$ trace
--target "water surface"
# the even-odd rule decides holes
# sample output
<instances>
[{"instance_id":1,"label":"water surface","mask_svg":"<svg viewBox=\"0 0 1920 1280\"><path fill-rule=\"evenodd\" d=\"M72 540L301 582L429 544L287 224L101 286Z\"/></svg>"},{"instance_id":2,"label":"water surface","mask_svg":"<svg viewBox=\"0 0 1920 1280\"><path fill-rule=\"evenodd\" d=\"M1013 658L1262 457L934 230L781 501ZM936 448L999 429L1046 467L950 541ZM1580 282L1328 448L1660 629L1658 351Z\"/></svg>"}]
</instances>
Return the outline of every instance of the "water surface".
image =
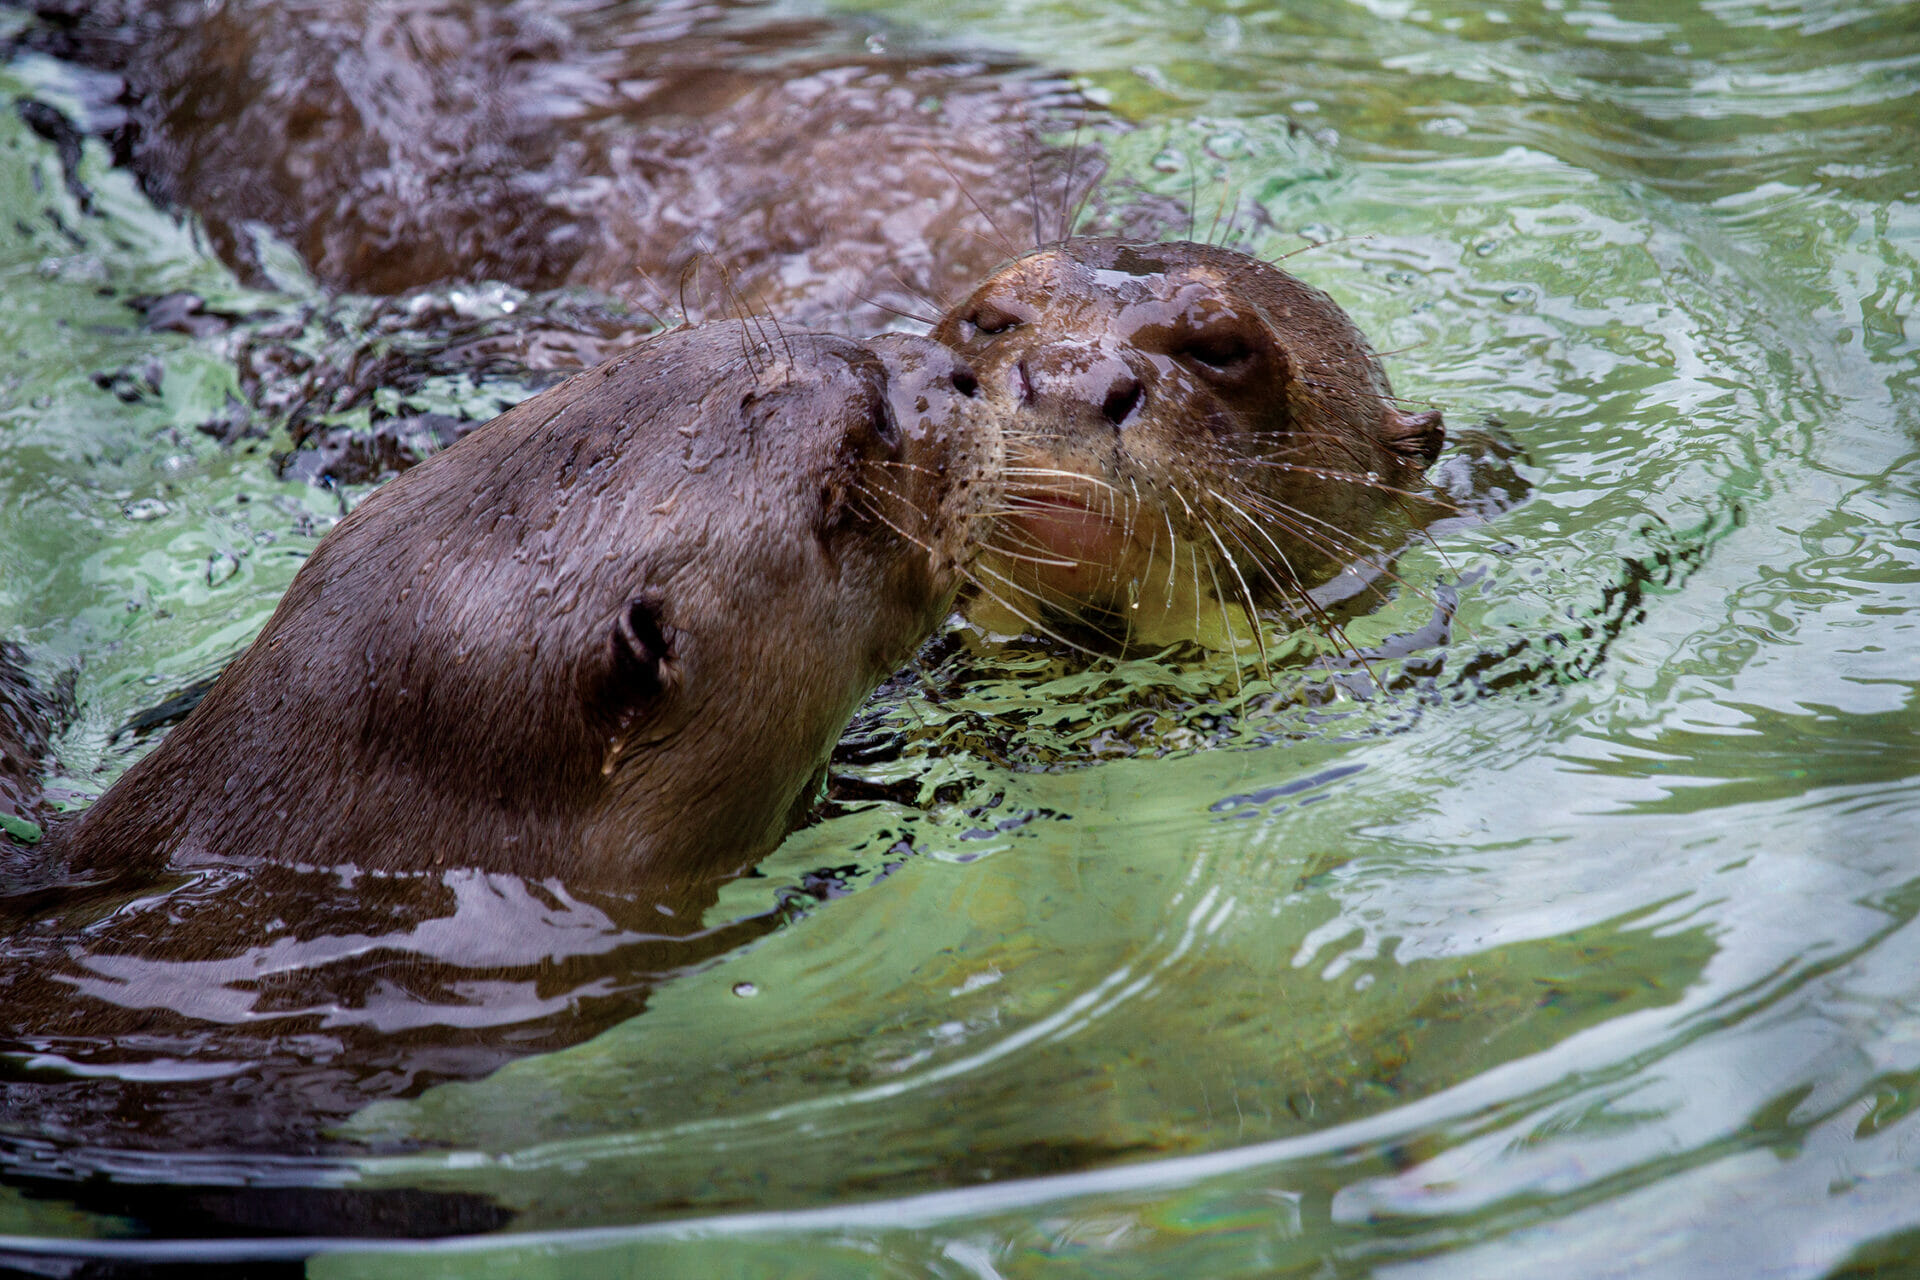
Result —
<instances>
[{"instance_id":1,"label":"water surface","mask_svg":"<svg viewBox=\"0 0 1920 1280\"><path fill-rule=\"evenodd\" d=\"M309 1264L315 1274L1327 1275L1817 1275L1898 1267L1920 1242L1920 391L1920 13L1913 4L1318 3L1267 9L1145 1L1029 5L865 5L890 30L1011 53L1072 72L1138 129L1110 145L1125 177L1196 205L1198 231L1240 239L1334 294L1391 358L1397 389L1515 444L1528 501L1405 553L1394 599L1349 626L1362 647L1453 617L1443 644L1376 665L1377 683L1294 662L1267 681L1176 658L1084 667L1029 652L934 654L950 667L887 691L856 731L903 744L844 771L892 799L844 807L724 893L711 918L746 916L825 867L843 888L760 942L656 991L644 1014L584 1045L362 1113L349 1130L375 1154L311 1171L315 1182L484 1193L531 1233L406 1254L339 1252ZM59 751L63 786L97 790L136 750L111 730L245 642L340 501L192 429L235 379L217 343L139 331L122 298L188 287L240 310L288 304L236 286L190 230L151 210L91 144L78 171L112 228L79 247L45 218L1 230L0 621L47 679L75 671L80 713ZM67 200L53 144L0 115L0 176L11 209ZM0 1233L113 1236L123 1224L0 1192ZM9 94L58 97L62 71L31 60L0 71Z\"/></svg>"}]
</instances>

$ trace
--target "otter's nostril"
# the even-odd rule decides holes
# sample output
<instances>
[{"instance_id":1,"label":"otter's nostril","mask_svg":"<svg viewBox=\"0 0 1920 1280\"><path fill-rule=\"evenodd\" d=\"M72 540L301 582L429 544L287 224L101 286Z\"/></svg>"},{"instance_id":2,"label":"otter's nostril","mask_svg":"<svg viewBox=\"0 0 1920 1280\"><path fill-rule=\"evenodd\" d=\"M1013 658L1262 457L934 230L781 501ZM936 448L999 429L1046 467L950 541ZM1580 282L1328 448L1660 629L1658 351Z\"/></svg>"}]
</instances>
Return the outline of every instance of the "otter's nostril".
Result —
<instances>
[{"instance_id":1,"label":"otter's nostril","mask_svg":"<svg viewBox=\"0 0 1920 1280\"><path fill-rule=\"evenodd\" d=\"M1143 390L1140 382L1132 378L1125 378L1115 383L1110 389L1102 407L1105 417L1116 426L1122 424L1137 408L1142 397Z\"/></svg>"},{"instance_id":2,"label":"otter's nostril","mask_svg":"<svg viewBox=\"0 0 1920 1280\"><path fill-rule=\"evenodd\" d=\"M968 398L975 398L978 394L978 379L970 368L960 367L954 370L951 376L951 384L958 393Z\"/></svg>"}]
</instances>

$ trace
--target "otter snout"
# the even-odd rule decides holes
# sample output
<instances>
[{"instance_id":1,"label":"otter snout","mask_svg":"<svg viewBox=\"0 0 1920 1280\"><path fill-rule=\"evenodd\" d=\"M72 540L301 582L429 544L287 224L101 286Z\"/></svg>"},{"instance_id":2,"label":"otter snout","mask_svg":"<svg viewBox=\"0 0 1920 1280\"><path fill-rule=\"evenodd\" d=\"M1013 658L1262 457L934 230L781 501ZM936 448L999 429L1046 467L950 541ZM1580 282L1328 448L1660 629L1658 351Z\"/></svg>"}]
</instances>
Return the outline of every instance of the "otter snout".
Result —
<instances>
[{"instance_id":1,"label":"otter snout","mask_svg":"<svg viewBox=\"0 0 1920 1280\"><path fill-rule=\"evenodd\" d=\"M1124 428L1147 404L1147 381L1116 348L1106 345L1056 343L1040 347L1017 361L1011 371L1013 395L1023 409L1040 411L1070 422L1105 423L1116 429Z\"/></svg>"},{"instance_id":2,"label":"otter snout","mask_svg":"<svg viewBox=\"0 0 1920 1280\"><path fill-rule=\"evenodd\" d=\"M954 397L965 402L979 398L979 376L966 359L951 349L926 338L901 334L884 334L868 342L880 355L888 368L890 392L897 412L907 422L923 418L936 411L937 403Z\"/></svg>"}]
</instances>

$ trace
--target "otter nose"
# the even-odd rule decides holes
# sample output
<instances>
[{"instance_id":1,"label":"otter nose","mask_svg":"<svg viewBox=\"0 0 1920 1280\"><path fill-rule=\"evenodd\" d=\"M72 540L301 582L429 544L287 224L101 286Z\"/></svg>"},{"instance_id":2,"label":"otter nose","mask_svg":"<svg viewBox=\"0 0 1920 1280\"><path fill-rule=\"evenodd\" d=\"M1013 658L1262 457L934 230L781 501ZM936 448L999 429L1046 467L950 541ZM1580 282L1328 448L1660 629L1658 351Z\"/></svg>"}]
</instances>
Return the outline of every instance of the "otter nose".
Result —
<instances>
[{"instance_id":1,"label":"otter nose","mask_svg":"<svg viewBox=\"0 0 1920 1280\"><path fill-rule=\"evenodd\" d=\"M954 391L965 398L976 398L979 393L979 379L972 366L955 355L952 368L946 379Z\"/></svg>"},{"instance_id":2,"label":"otter nose","mask_svg":"<svg viewBox=\"0 0 1920 1280\"><path fill-rule=\"evenodd\" d=\"M1057 346L1032 354L1020 362L1018 372L1022 382L1022 399L1031 406L1049 408L1073 418L1101 419L1117 428L1123 426L1140 408L1147 392L1141 378L1117 353L1101 348Z\"/></svg>"}]
</instances>

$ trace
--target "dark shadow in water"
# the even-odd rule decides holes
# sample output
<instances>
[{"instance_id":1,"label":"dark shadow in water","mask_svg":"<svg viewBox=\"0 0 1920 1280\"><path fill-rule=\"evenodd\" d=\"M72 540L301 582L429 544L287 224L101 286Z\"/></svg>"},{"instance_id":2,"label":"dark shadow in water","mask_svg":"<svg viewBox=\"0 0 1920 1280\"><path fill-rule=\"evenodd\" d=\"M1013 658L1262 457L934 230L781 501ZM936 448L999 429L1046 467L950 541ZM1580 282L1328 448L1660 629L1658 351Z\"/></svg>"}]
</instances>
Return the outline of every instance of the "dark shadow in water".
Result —
<instances>
[{"instance_id":1,"label":"dark shadow in water","mask_svg":"<svg viewBox=\"0 0 1920 1280\"><path fill-rule=\"evenodd\" d=\"M129 1217L153 1237L260 1235L424 1236L495 1228L508 1216L478 1197L343 1188L344 1158L365 1151L329 1138L328 1129L372 1101L413 1096L435 1083L481 1077L512 1058L572 1046L641 1011L653 987L780 927L790 904L709 929L699 925L717 890L712 884L650 894L576 894L559 884L475 871L379 876L342 868L259 866L177 877L133 891L0 908L0 1182L95 1212Z\"/></svg>"}]
</instances>

